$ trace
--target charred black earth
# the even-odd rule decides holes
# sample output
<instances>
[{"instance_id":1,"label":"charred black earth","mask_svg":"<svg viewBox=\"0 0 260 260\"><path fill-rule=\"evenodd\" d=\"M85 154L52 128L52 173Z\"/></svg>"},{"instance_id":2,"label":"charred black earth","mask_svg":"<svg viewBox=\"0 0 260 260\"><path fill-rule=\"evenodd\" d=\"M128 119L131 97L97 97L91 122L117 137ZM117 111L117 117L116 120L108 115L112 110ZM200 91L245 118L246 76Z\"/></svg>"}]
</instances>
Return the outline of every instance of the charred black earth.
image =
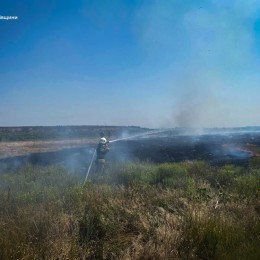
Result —
<instances>
[{"instance_id":1,"label":"charred black earth","mask_svg":"<svg viewBox=\"0 0 260 260\"><path fill-rule=\"evenodd\" d=\"M229 163L243 166L247 166L249 159L256 155L251 151L246 149L249 145L249 144L255 147L260 147L260 133L245 133L239 134L214 135L184 136L173 136L161 135L145 138L115 143L115 145L111 147L111 152L110 156L111 160L132 160L149 161L154 163L173 162L179 162L187 160L203 160L215 165L229 164Z\"/></svg>"},{"instance_id":2,"label":"charred black earth","mask_svg":"<svg viewBox=\"0 0 260 260\"><path fill-rule=\"evenodd\" d=\"M250 132L252 133L219 134L197 135L172 135L168 133L164 133L149 135L139 138L123 140L110 143L110 151L107 157L107 161L112 163L118 161L143 161L155 163L188 161L195 160L203 160L213 165L235 164L236 165L247 167L249 159L257 155L247 147L260 147L260 132ZM56 152L35 153L27 156L11 157L0 160L0 171L7 171L16 169L27 163L34 165L61 165L71 170L75 170L85 172L91 160L95 147L93 146L88 146L83 148L66 149Z\"/></svg>"}]
</instances>

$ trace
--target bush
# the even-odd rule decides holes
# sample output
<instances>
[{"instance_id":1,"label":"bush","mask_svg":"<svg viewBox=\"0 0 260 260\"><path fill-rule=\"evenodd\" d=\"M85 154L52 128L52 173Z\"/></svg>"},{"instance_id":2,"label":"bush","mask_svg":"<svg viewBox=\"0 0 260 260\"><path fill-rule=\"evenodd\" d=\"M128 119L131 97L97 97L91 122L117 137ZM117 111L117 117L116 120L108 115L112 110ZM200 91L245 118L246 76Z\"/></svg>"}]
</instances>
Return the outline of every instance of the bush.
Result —
<instances>
[{"instance_id":1,"label":"bush","mask_svg":"<svg viewBox=\"0 0 260 260\"><path fill-rule=\"evenodd\" d=\"M160 184L164 186L169 187L177 188L182 186L184 181L187 176L187 170L180 164L175 164L165 163L158 166L154 177L152 181L152 184L156 184L156 185Z\"/></svg>"},{"instance_id":2,"label":"bush","mask_svg":"<svg viewBox=\"0 0 260 260\"><path fill-rule=\"evenodd\" d=\"M228 187L233 184L234 181L236 176L242 175L244 172L243 168L232 165L226 165L221 168L220 168L216 177L216 181L222 186Z\"/></svg>"},{"instance_id":3,"label":"bush","mask_svg":"<svg viewBox=\"0 0 260 260\"><path fill-rule=\"evenodd\" d=\"M235 178L232 186L232 190L241 198L255 198L259 197L260 193L260 171L256 172L251 172L247 175L241 176L239 176Z\"/></svg>"},{"instance_id":4,"label":"bush","mask_svg":"<svg viewBox=\"0 0 260 260\"><path fill-rule=\"evenodd\" d=\"M241 220L237 222L231 221L222 217L218 217L201 214L195 211L192 215L186 217L183 222L184 228L182 231L182 241L179 248L180 255L184 258L203 259L258 259L260 256L260 250L258 246L256 246L258 240L255 234L260 232L260 224L259 219L253 219L249 220L245 217Z\"/></svg>"}]
</instances>

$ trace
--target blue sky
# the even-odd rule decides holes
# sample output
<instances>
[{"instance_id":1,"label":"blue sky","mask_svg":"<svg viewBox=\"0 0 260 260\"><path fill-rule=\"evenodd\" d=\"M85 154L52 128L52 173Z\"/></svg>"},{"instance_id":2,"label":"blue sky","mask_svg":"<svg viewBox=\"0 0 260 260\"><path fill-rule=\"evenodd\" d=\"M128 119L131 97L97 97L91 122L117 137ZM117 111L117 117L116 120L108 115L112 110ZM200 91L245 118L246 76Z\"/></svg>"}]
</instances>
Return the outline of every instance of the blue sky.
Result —
<instances>
[{"instance_id":1,"label":"blue sky","mask_svg":"<svg viewBox=\"0 0 260 260\"><path fill-rule=\"evenodd\" d=\"M260 0L184 0L154 0L138 1L130 0L68 1L64 0L18 1L7 0L0 3L0 15L18 16L17 20L0 20L0 126L42 125L137 125L150 127L173 127L180 126L203 127L218 127L260 125Z\"/></svg>"}]
</instances>

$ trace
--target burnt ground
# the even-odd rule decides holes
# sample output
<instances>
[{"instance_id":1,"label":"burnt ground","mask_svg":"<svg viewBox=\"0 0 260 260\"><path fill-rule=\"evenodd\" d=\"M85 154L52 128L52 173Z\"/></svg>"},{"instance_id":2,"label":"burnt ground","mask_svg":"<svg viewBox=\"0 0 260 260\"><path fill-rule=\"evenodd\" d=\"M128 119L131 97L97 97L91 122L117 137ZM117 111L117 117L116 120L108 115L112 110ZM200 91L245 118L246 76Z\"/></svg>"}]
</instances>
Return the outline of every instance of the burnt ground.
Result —
<instances>
[{"instance_id":1,"label":"burnt ground","mask_svg":"<svg viewBox=\"0 0 260 260\"><path fill-rule=\"evenodd\" d=\"M213 165L233 164L246 167L248 166L249 159L257 155L260 148L260 132L254 132L250 133L222 134L216 134L192 136L176 136L165 133L161 134L150 135L145 138L131 139L110 143L110 151L106 159L111 163L118 161L146 161L154 163L173 162L179 162L189 160L203 160ZM0 160L0 171L7 171L16 169L27 163L34 165L60 165L64 166L70 170L85 172L90 162L95 146L89 145L84 147L64 149L59 151L53 152L35 153L28 155L5 158Z\"/></svg>"},{"instance_id":2,"label":"burnt ground","mask_svg":"<svg viewBox=\"0 0 260 260\"><path fill-rule=\"evenodd\" d=\"M155 163L172 162L179 162L187 160L204 160L214 165L233 164L244 166L248 166L248 160L256 154L250 150L251 146L260 148L260 133L244 133L242 134L211 135L191 136L174 136L170 137L164 136L157 136L135 140L128 140L125 142L117 142L114 147L111 147L111 160L124 159L136 159L142 161L150 161ZM118 155L116 151L122 151L122 154Z\"/></svg>"}]
</instances>

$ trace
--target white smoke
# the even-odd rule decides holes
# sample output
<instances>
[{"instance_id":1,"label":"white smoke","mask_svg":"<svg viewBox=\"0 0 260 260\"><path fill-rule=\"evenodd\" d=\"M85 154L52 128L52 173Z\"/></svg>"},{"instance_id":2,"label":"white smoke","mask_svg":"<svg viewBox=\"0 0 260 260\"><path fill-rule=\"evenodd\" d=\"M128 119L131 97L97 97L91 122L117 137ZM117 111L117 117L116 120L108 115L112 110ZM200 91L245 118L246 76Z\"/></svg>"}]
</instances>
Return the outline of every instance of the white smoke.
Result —
<instances>
[{"instance_id":1,"label":"white smoke","mask_svg":"<svg viewBox=\"0 0 260 260\"><path fill-rule=\"evenodd\" d=\"M165 113L165 125L174 126L202 127L255 125L260 124L260 117L255 111L260 109L256 96L260 95L260 90L257 86L260 79L255 68L259 67L259 60L253 51L255 43L255 36L253 30L254 23L259 17L260 3L256 0L245 1L241 0L235 0L227 1L221 0L182 2L176 0L163 2L154 0L145 3L137 15L137 24L140 25L136 31L139 40L147 55L147 61L161 64L168 82L168 87L161 86L157 81L160 90L170 92L169 99L163 101L168 103L169 112ZM172 115L170 120L168 113Z\"/></svg>"}]
</instances>

